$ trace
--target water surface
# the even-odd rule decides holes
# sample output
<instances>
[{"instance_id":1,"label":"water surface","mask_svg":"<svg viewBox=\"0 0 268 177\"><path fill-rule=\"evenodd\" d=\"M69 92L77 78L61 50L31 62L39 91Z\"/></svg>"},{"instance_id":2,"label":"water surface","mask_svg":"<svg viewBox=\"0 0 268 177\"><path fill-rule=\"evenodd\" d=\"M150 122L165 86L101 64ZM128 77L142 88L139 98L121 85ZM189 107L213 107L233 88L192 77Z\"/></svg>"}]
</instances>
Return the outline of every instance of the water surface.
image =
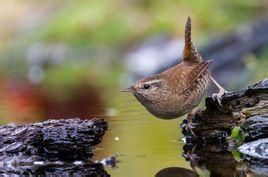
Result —
<instances>
[{"instance_id":1,"label":"water surface","mask_svg":"<svg viewBox=\"0 0 268 177\"><path fill-rule=\"evenodd\" d=\"M105 136L102 144L97 147L95 158L100 158L111 155L116 155L119 161L117 168L112 169L106 168L112 176L153 176L162 169L169 167L179 167L190 168L189 163L185 161L182 155L182 148L184 144L181 140L183 136L179 127L181 119L167 120L158 119L149 114L144 107L139 104L132 95L118 93L112 103L113 108L117 115L108 118L109 128Z\"/></svg>"}]
</instances>

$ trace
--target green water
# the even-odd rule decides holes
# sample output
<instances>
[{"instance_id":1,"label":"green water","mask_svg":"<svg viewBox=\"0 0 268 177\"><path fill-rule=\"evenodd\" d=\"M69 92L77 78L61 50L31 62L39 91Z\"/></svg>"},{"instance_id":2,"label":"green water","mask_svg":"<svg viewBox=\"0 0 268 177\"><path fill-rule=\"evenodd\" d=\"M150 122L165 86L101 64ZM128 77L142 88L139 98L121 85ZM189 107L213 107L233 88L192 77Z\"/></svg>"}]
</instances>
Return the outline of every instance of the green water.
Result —
<instances>
[{"instance_id":1,"label":"green water","mask_svg":"<svg viewBox=\"0 0 268 177\"><path fill-rule=\"evenodd\" d=\"M143 177L150 176L154 176L159 171L164 168L171 167L179 167L190 168L189 163L185 161L182 155L182 148L184 144L181 140L183 136L179 127L181 119L165 120L158 119L149 114L135 99L132 95L128 95L119 93L112 102L116 103L114 109L117 113L117 115L109 118L108 121L109 125L109 129L106 133L103 143L99 145L95 152L96 154L95 158L101 158L112 155L115 155L120 162L117 164L117 168L112 168L114 169L107 168L107 171L113 176L123 177L124 176L131 176L135 177L139 176Z\"/></svg>"}]
</instances>

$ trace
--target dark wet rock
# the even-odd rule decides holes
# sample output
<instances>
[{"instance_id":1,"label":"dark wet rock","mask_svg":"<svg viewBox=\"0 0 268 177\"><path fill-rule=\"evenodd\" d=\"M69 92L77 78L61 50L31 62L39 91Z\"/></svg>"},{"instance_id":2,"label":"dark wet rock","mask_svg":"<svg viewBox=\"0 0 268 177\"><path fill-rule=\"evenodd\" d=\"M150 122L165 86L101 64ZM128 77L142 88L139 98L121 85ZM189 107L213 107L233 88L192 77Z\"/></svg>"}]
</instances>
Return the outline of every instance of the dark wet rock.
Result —
<instances>
[{"instance_id":1,"label":"dark wet rock","mask_svg":"<svg viewBox=\"0 0 268 177\"><path fill-rule=\"evenodd\" d=\"M73 119L63 119L61 120L50 120L43 122L17 126L14 125L0 126L0 161L3 163L10 163L11 160L17 162L21 160L30 159L33 161L45 160L54 161L61 160L65 161L84 160L92 159L92 147L100 143L104 134L107 129L107 124L104 120L96 119L87 120Z\"/></svg>"}]
</instances>

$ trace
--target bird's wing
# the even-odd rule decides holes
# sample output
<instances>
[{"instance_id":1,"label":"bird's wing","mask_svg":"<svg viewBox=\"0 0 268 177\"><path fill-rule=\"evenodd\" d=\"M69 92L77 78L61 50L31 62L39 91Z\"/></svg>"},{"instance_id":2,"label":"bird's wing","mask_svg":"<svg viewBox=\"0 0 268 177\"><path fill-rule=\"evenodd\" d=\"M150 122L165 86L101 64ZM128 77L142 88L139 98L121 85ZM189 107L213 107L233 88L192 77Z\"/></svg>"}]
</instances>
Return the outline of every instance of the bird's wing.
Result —
<instances>
[{"instance_id":1,"label":"bird's wing","mask_svg":"<svg viewBox=\"0 0 268 177\"><path fill-rule=\"evenodd\" d=\"M175 88L175 92L178 93L182 93L189 88L192 87L195 82L206 72L208 72L209 66L211 64L212 60L207 60L209 61L204 61L201 63L190 64L185 62L183 62L165 72L166 77L169 77L167 78L174 86L174 84L178 86L178 87Z\"/></svg>"}]
</instances>

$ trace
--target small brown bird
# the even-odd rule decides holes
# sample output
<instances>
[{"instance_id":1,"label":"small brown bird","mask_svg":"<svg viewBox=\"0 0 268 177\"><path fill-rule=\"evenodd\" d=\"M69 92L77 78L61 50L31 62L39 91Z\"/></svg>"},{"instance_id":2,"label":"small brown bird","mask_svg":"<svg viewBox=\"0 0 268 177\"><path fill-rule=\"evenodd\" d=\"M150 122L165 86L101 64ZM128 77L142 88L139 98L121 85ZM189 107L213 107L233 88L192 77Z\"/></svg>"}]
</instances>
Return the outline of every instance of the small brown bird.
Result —
<instances>
[{"instance_id":1,"label":"small brown bird","mask_svg":"<svg viewBox=\"0 0 268 177\"><path fill-rule=\"evenodd\" d=\"M191 40L191 20L189 16L186 24L185 31L185 44L183 54L183 60L178 64L159 74L139 80L123 91L126 92L131 92L137 99L150 113L159 118L166 119L172 119L177 118L189 112L188 117L187 115L189 128L191 123L192 117L194 113L194 109L200 102L209 85L211 79L219 89L219 93L213 94L213 98L217 100L220 105L221 103L221 97L226 92L211 76L209 66L213 60L204 61L202 57L194 46Z\"/></svg>"}]
</instances>

